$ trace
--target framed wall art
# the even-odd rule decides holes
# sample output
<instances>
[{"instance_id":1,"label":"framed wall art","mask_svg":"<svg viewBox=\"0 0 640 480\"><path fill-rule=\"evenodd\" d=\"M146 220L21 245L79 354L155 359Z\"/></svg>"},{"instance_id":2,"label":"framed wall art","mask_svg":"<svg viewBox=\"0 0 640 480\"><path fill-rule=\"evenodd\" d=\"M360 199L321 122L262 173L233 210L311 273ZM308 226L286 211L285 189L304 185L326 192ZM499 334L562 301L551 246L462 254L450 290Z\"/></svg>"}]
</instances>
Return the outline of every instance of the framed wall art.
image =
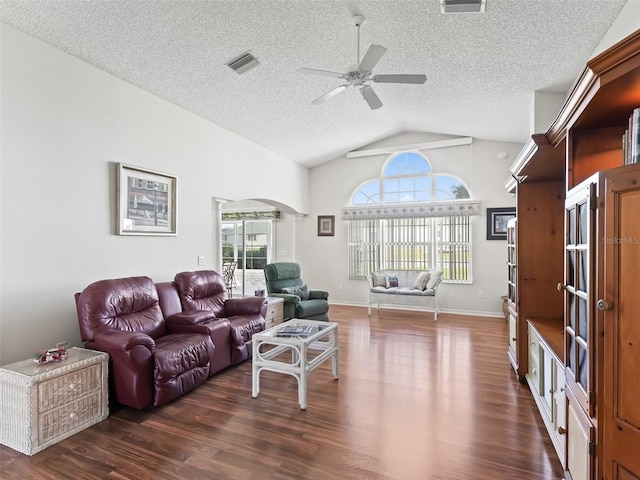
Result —
<instances>
[{"instance_id":1,"label":"framed wall art","mask_svg":"<svg viewBox=\"0 0 640 480\"><path fill-rule=\"evenodd\" d=\"M317 235L320 236L334 236L335 232L335 216L318 216Z\"/></svg>"},{"instance_id":2,"label":"framed wall art","mask_svg":"<svg viewBox=\"0 0 640 480\"><path fill-rule=\"evenodd\" d=\"M487 208L487 240L507 240L507 221L516 216L516 207L504 207L502 208Z\"/></svg>"},{"instance_id":3,"label":"framed wall art","mask_svg":"<svg viewBox=\"0 0 640 480\"><path fill-rule=\"evenodd\" d=\"M118 163L117 168L116 192L117 214L117 235L177 235L177 177L175 176L134 166Z\"/></svg>"}]
</instances>

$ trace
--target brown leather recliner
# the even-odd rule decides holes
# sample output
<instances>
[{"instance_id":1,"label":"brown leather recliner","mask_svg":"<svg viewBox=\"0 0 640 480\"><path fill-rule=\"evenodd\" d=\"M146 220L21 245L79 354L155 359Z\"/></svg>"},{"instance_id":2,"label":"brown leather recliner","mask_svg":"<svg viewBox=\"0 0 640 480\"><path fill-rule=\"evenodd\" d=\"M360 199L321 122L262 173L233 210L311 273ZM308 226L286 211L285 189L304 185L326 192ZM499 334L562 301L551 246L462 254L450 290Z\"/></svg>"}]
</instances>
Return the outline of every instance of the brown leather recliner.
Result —
<instances>
[{"instance_id":1,"label":"brown leather recliner","mask_svg":"<svg viewBox=\"0 0 640 480\"><path fill-rule=\"evenodd\" d=\"M210 335L199 332L182 332L167 323L160 307L158 294L155 283L148 277L133 277L94 282L76 295L76 302L81 338L87 348L108 352L111 358L112 396L119 403L139 409L152 405L160 406L180 396L204 382L209 376L211 362L216 348L213 343Z\"/></svg>"},{"instance_id":2,"label":"brown leather recliner","mask_svg":"<svg viewBox=\"0 0 640 480\"><path fill-rule=\"evenodd\" d=\"M214 330L219 334L223 331L228 331L228 343L230 350L229 365L234 365L250 358L252 354L251 341L253 334L264 330L266 324L265 320L268 301L263 297L228 298L227 289L223 276L214 271L208 270L191 272L182 272L175 275L174 283L178 292L184 315L196 312L209 311L215 317L210 321L211 335L217 348L219 344L214 334ZM178 323L169 312L165 309L165 314L171 323ZM215 372L224 367L216 360L213 367Z\"/></svg>"}]
</instances>

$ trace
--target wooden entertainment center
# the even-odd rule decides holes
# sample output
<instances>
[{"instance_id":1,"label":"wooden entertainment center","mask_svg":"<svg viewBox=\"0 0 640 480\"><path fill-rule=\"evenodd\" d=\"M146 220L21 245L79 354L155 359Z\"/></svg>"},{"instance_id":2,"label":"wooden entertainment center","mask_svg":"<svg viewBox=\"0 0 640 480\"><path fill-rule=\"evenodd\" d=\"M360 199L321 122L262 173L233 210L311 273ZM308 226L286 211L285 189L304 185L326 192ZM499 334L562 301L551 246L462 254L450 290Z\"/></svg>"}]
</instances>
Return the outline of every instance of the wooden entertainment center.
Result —
<instances>
[{"instance_id":1,"label":"wooden entertainment center","mask_svg":"<svg viewBox=\"0 0 640 480\"><path fill-rule=\"evenodd\" d=\"M633 111L640 106L640 29L588 62L556 119L546 133L532 135L511 168L513 177L505 186L517 197L517 217L508 227L509 358L520 381L528 383L565 471L565 480L640 480L640 233L640 163L623 165L623 137Z\"/></svg>"}]
</instances>

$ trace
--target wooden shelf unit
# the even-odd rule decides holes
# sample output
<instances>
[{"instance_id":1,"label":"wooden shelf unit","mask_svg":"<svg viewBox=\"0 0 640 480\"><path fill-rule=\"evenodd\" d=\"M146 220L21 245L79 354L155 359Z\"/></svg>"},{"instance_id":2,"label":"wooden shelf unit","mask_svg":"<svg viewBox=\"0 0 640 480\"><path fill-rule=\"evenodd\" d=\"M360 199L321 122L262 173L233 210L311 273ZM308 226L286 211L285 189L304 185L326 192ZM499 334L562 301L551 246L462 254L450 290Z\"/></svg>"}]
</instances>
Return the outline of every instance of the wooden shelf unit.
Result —
<instances>
[{"instance_id":1,"label":"wooden shelf unit","mask_svg":"<svg viewBox=\"0 0 640 480\"><path fill-rule=\"evenodd\" d=\"M511 218L507 224L507 261L508 291L507 295L509 334L509 339L508 356L513 367L517 372L518 366L518 361L517 328L518 323L517 318L517 222L517 218Z\"/></svg>"},{"instance_id":2,"label":"wooden shelf unit","mask_svg":"<svg viewBox=\"0 0 640 480\"><path fill-rule=\"evenodd\" d=\"M515 301L510 301L510 317L513 322L514 334L510 334L509 357L519 380L524 384L528 369L529 354L526 347L528 334L527 319L532 318L555 318L561 326L563 311L563 298L556 286L563 281L563 247L565 182L562 178L534 181L529 178L517 185L516 197L517 219L513 235L517 240L516 254L515 285L508 287L515 289ZM522 344L522 348L517 347Z\"/></svg>"},{"instance_id":3,"label":"wooden shelf unit","mask_svg":"<svg viewBox=\"0 0 640 480\"><path fill-rule=\"evenodd\" d=\"M565 406L566 423L564 451L556 444L568 480L640 480L640 384L636 373L640 360L640 329L636 327L640 312L640 297L637 293L637 271L640 259L640 164L623 166L622 136L634 108L640 107L640 34L639 30L588 62L556 119L546 133L533 135L511 167L512 177L504 186L517 194L517 274L514 330L517 338L517 361L514 367L520 379L526 375L546 426L551 425L544 387L545 365L545 346L554 352L555 380L564 378ZM564 331L559 348L557 339L558 327ZM557 294L551 293L554 282L559 284ZM557 374L564 365L563 376Z\"/></svg>"}]
</instances>

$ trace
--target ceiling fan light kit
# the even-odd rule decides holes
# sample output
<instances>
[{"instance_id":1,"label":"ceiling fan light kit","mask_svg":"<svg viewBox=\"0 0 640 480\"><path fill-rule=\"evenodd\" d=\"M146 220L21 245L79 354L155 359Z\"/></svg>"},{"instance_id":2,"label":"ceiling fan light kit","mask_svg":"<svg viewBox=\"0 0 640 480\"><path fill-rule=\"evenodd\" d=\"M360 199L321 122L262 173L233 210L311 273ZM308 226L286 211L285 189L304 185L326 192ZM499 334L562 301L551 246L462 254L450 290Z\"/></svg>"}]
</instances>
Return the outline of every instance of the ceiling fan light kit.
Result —
<instances>
[{"instance_id":1,"label":"ceiling fan light kit","mask_svg":"<svg viewBox=\"0 0 640 480\"><path fill-rule=\"evenodd\" d=\"M350 86L358 89L365 101L372 110L380 108L383 104L369 83L425 84L426 80L425 74L394 74L372 75L372 71L388 49L379 45L372 44L360 61L360 28L365 20L364 16L357 14L352 16L353 22L357 29L357 61L355 65L348 68L345 73L305 68L298 69L301 73L338 78L346 82L312 101L314 105L320 104L344 91Z\"/></svg>"}]
</instances>

